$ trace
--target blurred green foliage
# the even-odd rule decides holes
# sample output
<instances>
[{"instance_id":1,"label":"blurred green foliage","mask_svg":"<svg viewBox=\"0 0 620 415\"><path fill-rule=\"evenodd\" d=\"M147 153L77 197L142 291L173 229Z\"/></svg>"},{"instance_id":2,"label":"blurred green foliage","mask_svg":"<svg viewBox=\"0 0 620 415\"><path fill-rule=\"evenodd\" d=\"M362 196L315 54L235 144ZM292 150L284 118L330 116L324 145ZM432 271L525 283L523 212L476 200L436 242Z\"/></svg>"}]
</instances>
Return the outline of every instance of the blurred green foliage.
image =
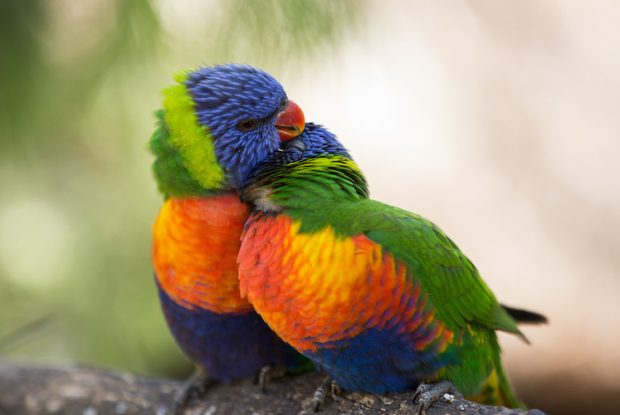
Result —
<instances>
[{"instance_id":1,"label":"blurred green foliage","mask_svg":"<svg viewBox=\"0 0 620 415\"><path fill-rule=\"evenodd\" d=\"M170 82L170 72L203 63L244 62L260 66L277 76L287 70L303 70L309 61L325 58L348 33L352 33L363 16L363 3L354 1L287 0L195 2L129 0L79 2L30 0L3 0L0 4L0 302L0 343L12 346L1 350L3 357L42 362L80 362L146 373L181 375L191 367L173 343L160 313L150 265L150 227L161 202L150 172L151 158L146 145L154 124L153 112L159 107L160 90ZM19 327L32 327L26 335ZM25 336L22 342L11 336Z\"/></svg>"}]
</instances>

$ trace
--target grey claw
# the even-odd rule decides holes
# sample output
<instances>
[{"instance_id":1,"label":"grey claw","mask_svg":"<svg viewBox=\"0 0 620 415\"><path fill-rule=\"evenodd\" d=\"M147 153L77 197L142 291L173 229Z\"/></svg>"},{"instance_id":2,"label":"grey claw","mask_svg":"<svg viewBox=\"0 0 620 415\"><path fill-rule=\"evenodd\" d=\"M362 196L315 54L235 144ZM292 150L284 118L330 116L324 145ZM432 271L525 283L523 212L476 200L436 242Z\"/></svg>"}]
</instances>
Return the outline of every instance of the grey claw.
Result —
<instances>
[{"instance_id":1,"label":"grey claw","mask_svg":"<svg viewBox=\"0 0 620 415\"><path fill-rule=\"evenodd\" d=\"M454 393L455 389L452 383L448 381L443 381L433 384L420 384L414 394L413 402L418 404L415 413L417 415L426 415L426 410L434 403L441 399L445 394Z\"/></svg>"},{"instance_id":2,"label":"grey claw","mask_svg":"<svg viewBox=\"0 0 620 415\"><path fill-rule=\"evenodd\" d=\"M415 402L419 399L421 394L427 391L433 387L433 384L430 384L420 383L415 392L413 397L413 401Z\"/></svg>"},{"instance_id":3,"label":"grey claw","mask_svg":"<svg viewBox=\"0 0 620 415\"><path fill-rule=\"evenodd\" d=\"M266 366L262 367L258 375L258 383L260 388L262 392L266 394L267 392L267 385L270 381L271 379L271 375L272 367L270 366Z\"/></svg>"},{"instance_id":4,"label":"grey claw","mask_svg":"<svg viewBox=\"0 0 620 415\"><path fill-rule=\"evenodd\" d=\"M336 401L339 399L339 395L343 392L342 391L340 387L335 380L332 379L330 383L330 388L331 396L334 401Z\"/></svg>"},{"instance_id":5,"label":"grey claw","mask_svg":"<svg viewBox=\"0 0 620 415\"><path fill-rule=\"evenodd\" d=\"M186 406L195 395L199 397L205 394L208 388L215 383L212 379L207 376L202 370L198 369L193 374L188 380L184 382L180 390L174 395L172 407L169 412L174 415L180 415L183 413Z\"/></svg>"},{"instance_id":6,"label":"grey claw","mask_svg":"<svg viewBox=\"0 0 620 415\"><path fill-rule=\"evenodd\" d=\"M268 393L267 386L273 379L282 377L286 375L287 371L286 367L280 366L266 365L261 368L259 372L255 381L259 386L263 393Z\"/></svg>"},{"instance_id":7,"label":"grey claw","mask_svg":"<svg viewBox=\"0 0 620 415\"><path fill-rule=\"evenodd\" d=\"M327 394L328 387L331 394L330 395L334 401L338 400L337 395L341 393L339 385L333 380L329 377L326 377L321 384L316 390L312 399L312 406L314 412L320 412L323 408Z\"/></svg>"}]
</instances>

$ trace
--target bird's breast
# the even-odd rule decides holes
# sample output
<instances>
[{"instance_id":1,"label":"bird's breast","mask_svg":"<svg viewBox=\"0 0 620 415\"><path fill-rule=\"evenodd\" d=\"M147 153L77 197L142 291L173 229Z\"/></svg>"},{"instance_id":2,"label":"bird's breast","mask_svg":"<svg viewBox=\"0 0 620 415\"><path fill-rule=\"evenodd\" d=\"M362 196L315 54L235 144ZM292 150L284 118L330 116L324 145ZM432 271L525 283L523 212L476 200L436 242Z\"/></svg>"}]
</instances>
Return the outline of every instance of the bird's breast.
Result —
<instances>
[{"instance_id":1,"label":"bird's breast","mask_svg":"<svg viewBox=\"0 0 620 415\"><path fill-rule=\"evenodd\" d=\"M240 237L248 212L247 206L241 202L235 192L211 197L171 198L164 203L153 226L152 258L159 285L174 302L188 309L200 308L219 313L237 313L251 310L251 305L239 295L238 269L236 260L240 244Z\"/></svg>"},{"instance_id":2,"label":"bird's breast","mask_svg":"<svg viewBox=\"0 0 620 415\"><path fill-rule=\"evenodd\" d=\"M239 272L241 291L276 333L298 350L312 352L321 347L332 347L343 341L373 330L388 330L396 335L407 337L412 348L425 349L430 343L441 343L438 347L443 349L452 334L433 318L433 311L419 285L405 265L363 234L346 237L337 234L331 226L310 232L301 232L301 223L283 214L276 216L256 213L249 218L243 235L239 258Z\"/></svg>"}]
</instances>

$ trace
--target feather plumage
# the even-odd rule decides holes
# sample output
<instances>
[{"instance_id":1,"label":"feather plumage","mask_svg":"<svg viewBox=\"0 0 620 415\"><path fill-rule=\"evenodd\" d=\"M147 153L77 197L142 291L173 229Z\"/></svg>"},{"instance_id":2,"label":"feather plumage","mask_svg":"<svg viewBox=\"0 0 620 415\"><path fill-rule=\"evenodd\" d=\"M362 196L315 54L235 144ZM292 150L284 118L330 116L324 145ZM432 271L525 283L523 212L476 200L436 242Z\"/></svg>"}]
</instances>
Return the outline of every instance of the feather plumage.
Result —
<instances>
[{"instance_id":1,"label":"feather plumage","mask_svg":"<svg viewBox=\"0 0 620 415\"><path fill-rule=\"evenodd\" d=\"M495 329L522 335L514 320L498 302L471 262L437 226L418 215L369 199L364 175L346 153L333 154L307 142L326 141L326 147L333 148L334 136L324 135L318 139L313 134L321 127L311 126L290 148L298 154L280 154L258 167L242 196L249 201L259 190L279 211L265 213L256 205L246 225L239 254L241 290L276 333L326 371L344 388L380 393L413 389L418 383L449 379L461 392L473 396L490 387L498 403L514 406L522 405L512 391L501 365Z\"/></svg>"},{"instance_id":2,"label":"feather plumage","mask_svg":"<svg viewBox=\"0 0 620 415\"><path fill-rule=\"evenodd\" d=\"M164 109L157 112L158 125L149 145L155 155L154 172L160 189L166 199L153 226L153 264L162 307L170 329L181 349L215 380L227 381L255 376L265 366L280 366L294 371L311 369L310 363L274 334L239 292L237 257L243 225L248 215L248 208L232 190L233 182L241 181L256 162L278 148L279 141L273 121L282 101L287 98L276 80L260 70L241 65L224 65L181 73L175 79L177 83L164 91ZM240 131L237 127L239 120L249 116L265 119L250 131ZM261 144L250 148L243 145L251 140Z\"/></svg>"}]
</instances>

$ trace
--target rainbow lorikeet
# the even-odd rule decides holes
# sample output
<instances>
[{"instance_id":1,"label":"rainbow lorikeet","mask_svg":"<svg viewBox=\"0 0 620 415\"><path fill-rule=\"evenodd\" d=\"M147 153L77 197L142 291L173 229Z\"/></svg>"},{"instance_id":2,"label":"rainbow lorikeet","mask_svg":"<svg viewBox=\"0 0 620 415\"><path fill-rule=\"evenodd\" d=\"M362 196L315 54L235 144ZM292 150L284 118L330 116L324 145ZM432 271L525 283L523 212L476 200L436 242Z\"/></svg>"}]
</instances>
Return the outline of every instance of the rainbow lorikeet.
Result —
<instances>
[{"instance_id":1,"label":"rainbow lorikeet","mask_svg":"<svg viewBox=\"0 0 620 415\"><path fill-rule=\"evenodd\" d=\"M516 407L522 405L510 385L501 362L496 330L522 335L510 313L523 320L544 318L536 314L501 306L472 263L438 227L423 217L370 199L364 175L335 136L320 126L307 124L303 134L285 144L282 151L257 166L242 190L242 199L252 204L252 210L244 231L238 260L241 290L257 311L278 335L324 370L345 390L376 393L395 392L418 388L421 411L425 409L454 385L461 393L479 401Z\"/></svg>"},{"instance_id":2,"label":"rainbow lorikeet","mask_svg":"<svg viewBox=\"0 0 620 415\"><path fill-rule=\"evenodd\" d=\"M161 305L171 332L182 350L205 371L209 379L223 382L256 376L263 367L278 367L294 371L310 369L312 364L274 334L239 292L237 257L242 229L250 210L233 189L244 180L256 163L278 149L282 138L295 134L304 126L303 114L296 104L289 102L281 85L268 74L252 67L239 65L222 65L189 71L176 76L177 83L164 91L163 109L157 112L158 126L150 142L151 151L155 154L154 172L165 201L153 226L152 258ZM281 125L273 123L279 113Z\"/></svg>"}]
</instances>

